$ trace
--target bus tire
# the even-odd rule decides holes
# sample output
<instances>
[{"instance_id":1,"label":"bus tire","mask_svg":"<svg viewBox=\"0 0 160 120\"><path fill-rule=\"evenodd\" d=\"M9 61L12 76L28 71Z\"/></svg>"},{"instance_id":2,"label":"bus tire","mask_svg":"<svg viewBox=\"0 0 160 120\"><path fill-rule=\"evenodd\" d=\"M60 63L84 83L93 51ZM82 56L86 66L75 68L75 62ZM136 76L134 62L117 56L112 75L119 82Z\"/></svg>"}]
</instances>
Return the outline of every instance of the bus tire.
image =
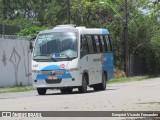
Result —
<instances>
[{"instance_id":1,"label":"bus tire","mask_svg":"<svg viewBox=\"0 0 160 120\"><path fill-rule=\"evenodd\" d=\"M37 88L37 91L39 95L45 95L47 90L46 88Z\"/></svg>"},{"instance_id":2,"label":"bus tire","mask_svg":"<svg viewBox=\"0 0 160 120\"><path fill-rule=\"evenodd\" d=\"M79 92L82 93L86 93L87 91L87 81L88 79L86 75L83 75L82 78L82 86L78 87Z\"/></svg>"},{"instance_id":3,"label":"bus tire","mask_svg":"<svg viewBox=\"0 0 160 120\"><path fill-rule=\"evenodd\" d=\"M102 83L99 84L99 89L101 90L105 90L106 88L107 75L104 73L103 72L102 79Z\"/></svg>"},{"instance_id":4,"label":"bus tire","mask_svg":"<svg viewBox=\"0 0 160 120\"><path fill-rule=\"evenodd\" d=\"M61 88L60 90L62 94L65 94L72 93L73 88Z\"/></svg>"},{"instance_id":5,"label":"bus tire","mask_svg":"<svg viewBox=\"0 0 160 120\"><path fill-rule=\"evenodd\" d=\"M106 83L107 77L105 73L103 73L102 78L102 83L94 85L93 87L94 91L96 91L105 90L106 88Z\"/></svg>"}]
</instances>

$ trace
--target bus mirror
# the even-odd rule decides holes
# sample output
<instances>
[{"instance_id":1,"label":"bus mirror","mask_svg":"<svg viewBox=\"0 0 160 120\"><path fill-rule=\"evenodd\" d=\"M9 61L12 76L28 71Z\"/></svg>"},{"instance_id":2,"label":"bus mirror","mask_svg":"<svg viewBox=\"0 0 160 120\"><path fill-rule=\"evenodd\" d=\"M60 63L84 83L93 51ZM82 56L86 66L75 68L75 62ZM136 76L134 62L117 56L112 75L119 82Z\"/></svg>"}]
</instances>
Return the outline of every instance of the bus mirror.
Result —
<instances>
[{"instance_id":1,"label":"bus mirror","mask_svg":"<svg viewBox=\"0 0 160 120\"><path fill-rule=\"evenodd\" d=\"M31 40L29 43L29 48L31 51L32 53L33 49L33 44Z\"/></svg>"}]
</instances>

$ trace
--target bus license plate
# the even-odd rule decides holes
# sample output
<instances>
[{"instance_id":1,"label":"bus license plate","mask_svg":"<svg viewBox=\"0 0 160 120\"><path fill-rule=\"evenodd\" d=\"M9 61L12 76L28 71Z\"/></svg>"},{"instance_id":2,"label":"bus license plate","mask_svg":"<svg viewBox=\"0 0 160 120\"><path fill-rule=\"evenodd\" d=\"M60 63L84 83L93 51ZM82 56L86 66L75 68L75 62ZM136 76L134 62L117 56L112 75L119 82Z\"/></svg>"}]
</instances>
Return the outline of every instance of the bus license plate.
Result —
<instances>
[{"instance_id":1,"label":"bus license plate","mask_svg":"<svg viewBox=\"0 0 160 120\"><path fill-rule=\"evenodd\" d=\"M56 76L50 76L49 75L48 80L58 80L58 77Z\"/></svg>"}]
</instances>

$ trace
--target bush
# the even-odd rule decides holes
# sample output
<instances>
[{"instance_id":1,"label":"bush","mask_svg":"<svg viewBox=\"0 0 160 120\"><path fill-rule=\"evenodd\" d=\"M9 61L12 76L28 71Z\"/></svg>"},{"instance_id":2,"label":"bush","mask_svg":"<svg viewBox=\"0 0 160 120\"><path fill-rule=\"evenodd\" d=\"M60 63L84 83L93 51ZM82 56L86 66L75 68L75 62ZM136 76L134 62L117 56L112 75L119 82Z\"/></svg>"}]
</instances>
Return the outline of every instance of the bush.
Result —
<instances>
[{"instance_id":1,"label":"bush","mask_svg":"<svg viewBox=\"0 0 160 120\"><path fill-rule=\"evenodd\" d=\"M18 33L17 34L17 35L22 36L28 36L35 37L36 36L38 32L48 29L47 27L43 27L31 26L33 27L26 28L22 30Z\"/></svg>"}]
</instances>

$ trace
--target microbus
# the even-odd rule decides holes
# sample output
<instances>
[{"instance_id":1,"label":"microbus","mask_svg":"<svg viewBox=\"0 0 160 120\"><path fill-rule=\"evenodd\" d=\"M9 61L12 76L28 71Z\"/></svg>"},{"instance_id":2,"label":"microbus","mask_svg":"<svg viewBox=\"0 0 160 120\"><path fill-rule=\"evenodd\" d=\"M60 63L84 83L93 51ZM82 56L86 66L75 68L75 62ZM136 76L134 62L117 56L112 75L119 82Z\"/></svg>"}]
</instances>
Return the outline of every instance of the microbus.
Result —
<instances>
[{"instance_id":1,"label":"microbus","mask_svg":"<svg viewBox=\"0 0 160 120\"><path fill-rule=\"evenodd\" d=\"M71 93L74 88L78 88L79 93L86 93L88 87L92 87L95 91L104 90L106 89L106 81L112 79L114 74L114 67L113 63L114 63L112 47L111 41L109 33L107 29L98 28L94 28L78 27L71 25L58 25L52 29L43 31L38 34L35 40L34 45L32 57L32 72L33 86L36 88L39 95L43 95L46 94L47 89L60 89L61 93Z\"/></svg>"}]
</instances>

